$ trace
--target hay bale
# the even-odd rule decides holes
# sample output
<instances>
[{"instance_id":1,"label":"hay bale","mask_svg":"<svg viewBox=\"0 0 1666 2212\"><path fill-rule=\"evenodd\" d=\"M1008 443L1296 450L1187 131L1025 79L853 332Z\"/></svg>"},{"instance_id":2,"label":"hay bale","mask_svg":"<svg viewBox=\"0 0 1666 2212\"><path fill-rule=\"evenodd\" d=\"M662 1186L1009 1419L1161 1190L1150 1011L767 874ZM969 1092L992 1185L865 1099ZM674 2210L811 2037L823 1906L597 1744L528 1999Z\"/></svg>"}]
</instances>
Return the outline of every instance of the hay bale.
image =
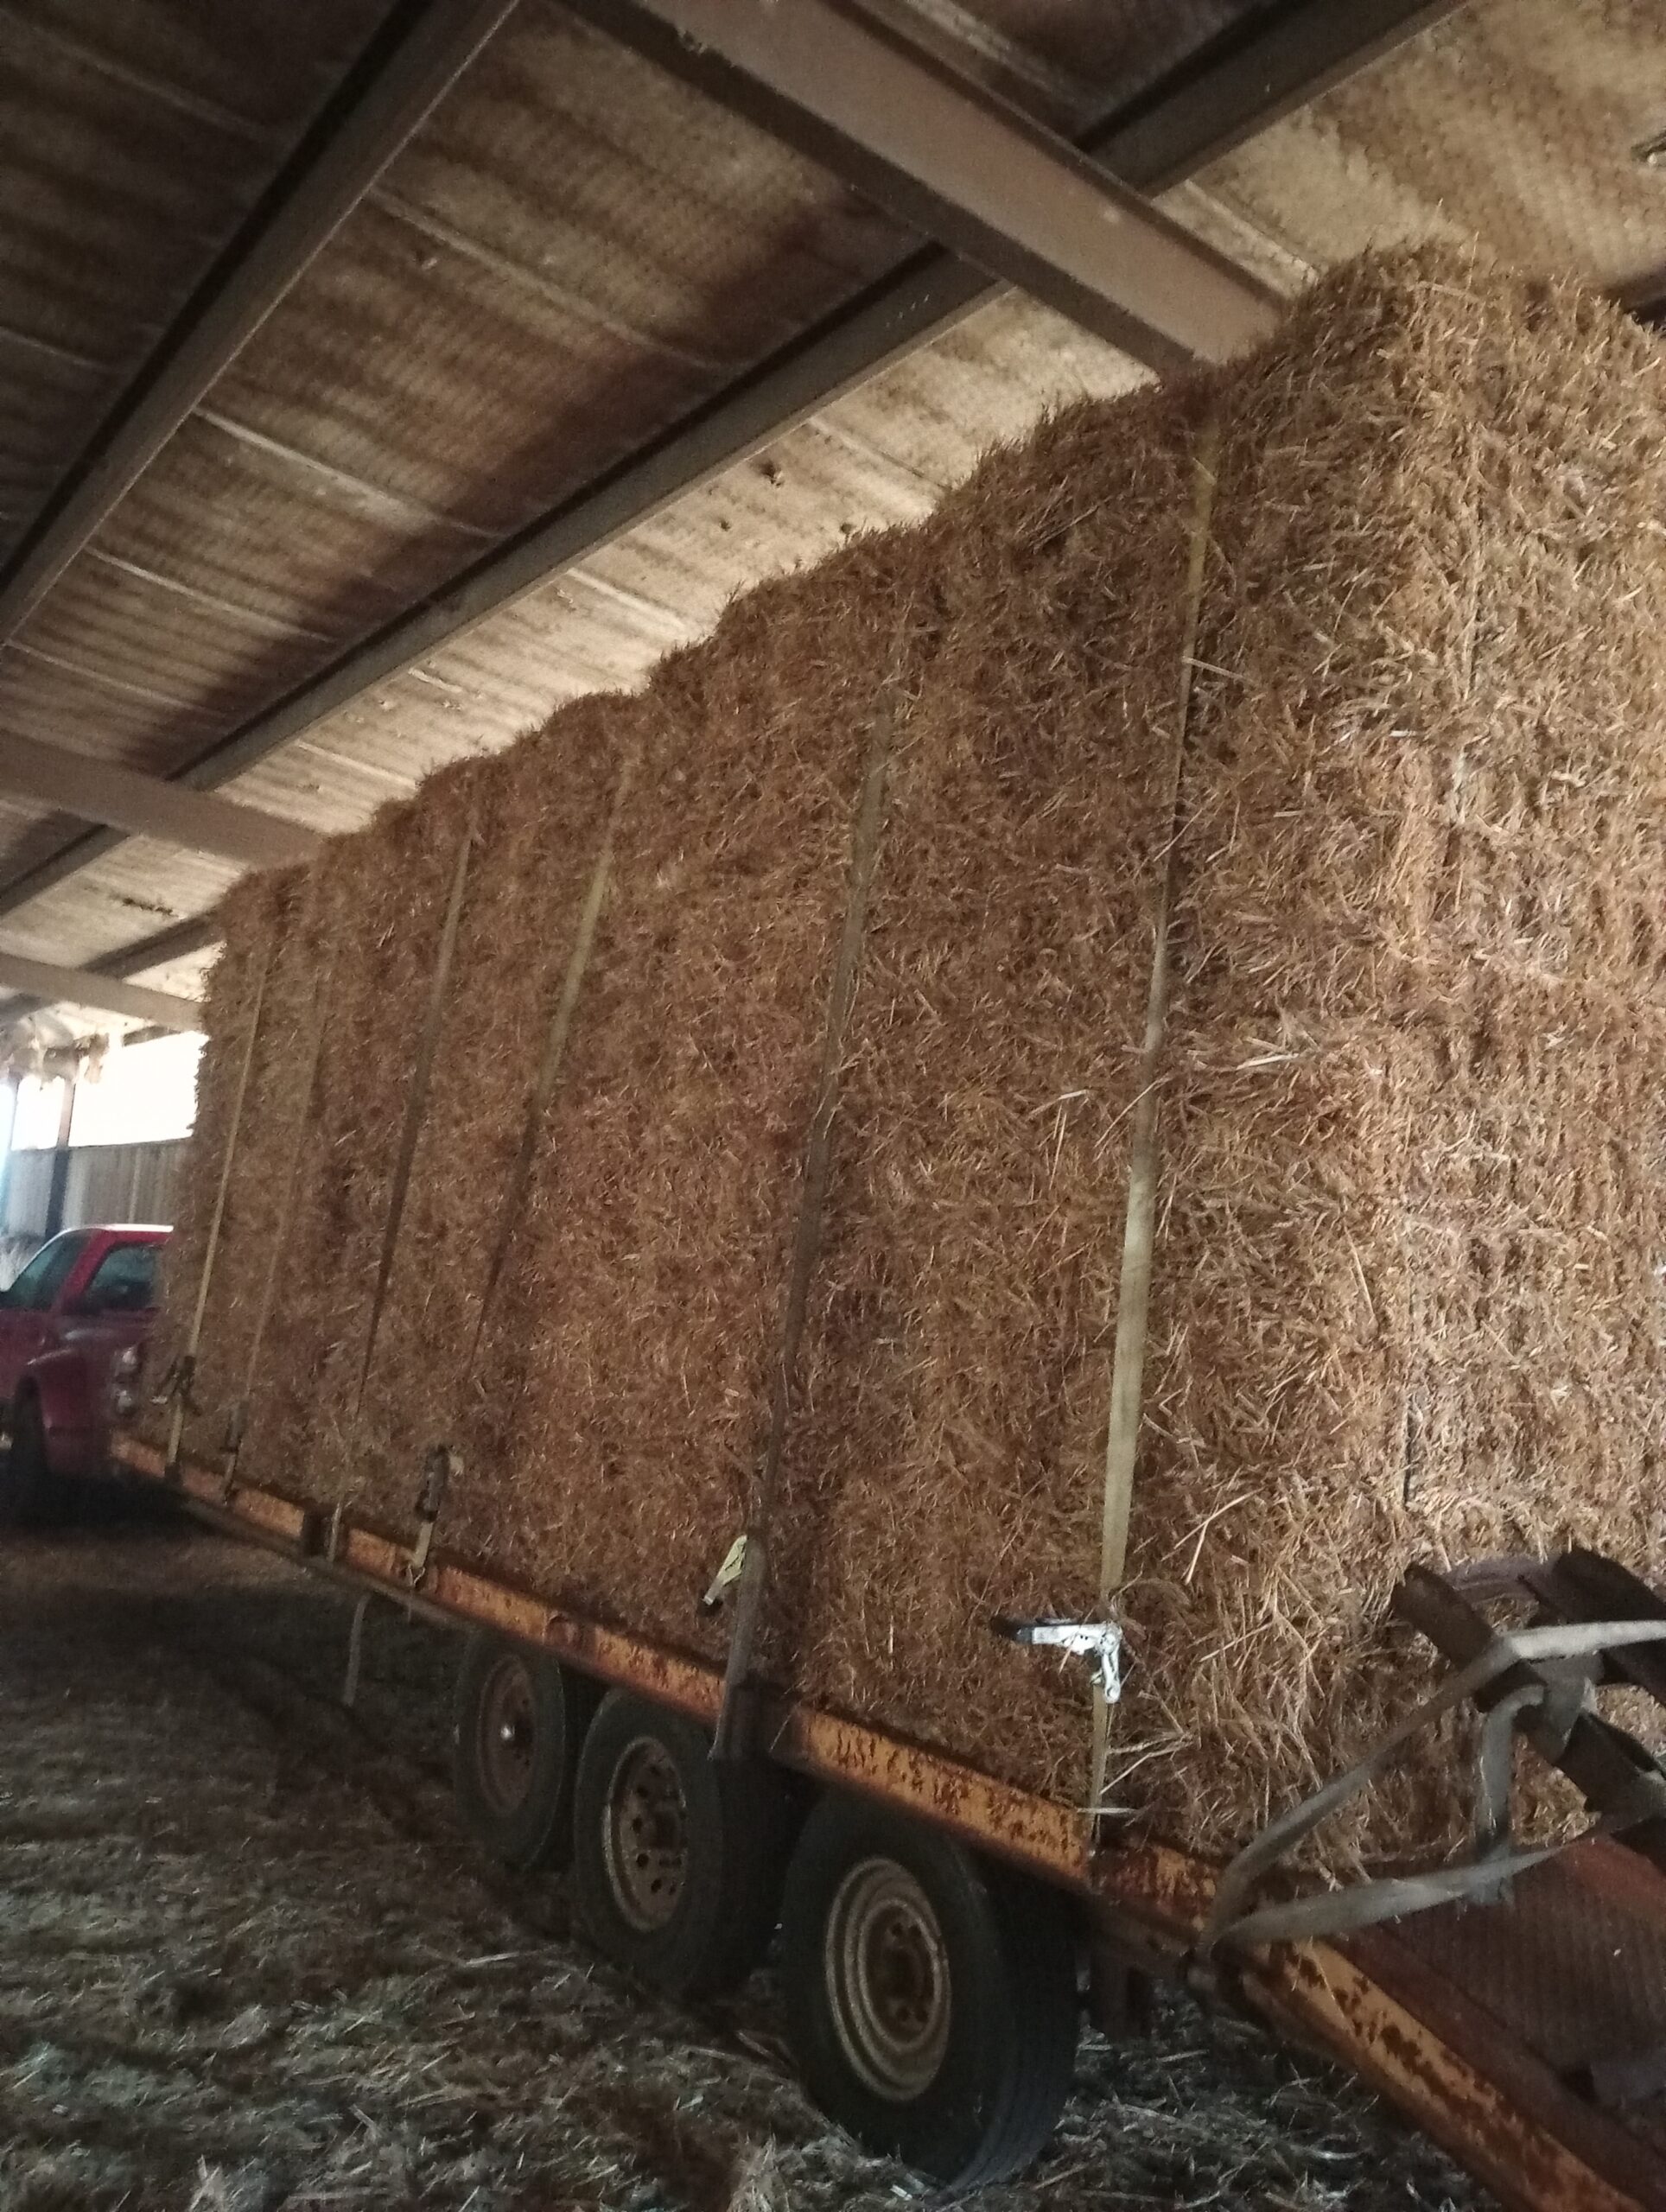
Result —
<instances>
[{"instance_id":1,"label":"hay bale","mask_svg":"<svg viewBox=\"0 0 1666 2212\"><path fill-rule=\"evenodd\" d=\"M395 1530L409 1521L424 1453L440 1439L453 1440L474 1459L474 1432L483 1384L477 1339L535 1084L592 869L601 848L621 771L620 728L629 702L602 696L583 700L564 720L557 739L537 736L484 766L458 798L446 841L464 836L473 808L474 850L409 1185L350 1464L343 1464L344 1497ZM460 1521L456 1533L490 1555L499 1536L490 1519L479 1527ZM469 1483L458 1503L486 1506L499 1493ZM499 1272L491 1306L515 1294Z\"/></svg>"},{"instance_id":2,"label":"hay bale","mask_svg":"<svg viewBox=\"0 0 1666 2212\"><path fill-rule=\"evenodd\" d=\"M616 835L612 884L566 1068L553 1099L496 1326L485 1347L464 1455L503 1473L469 1495L463 1541L485 1544L519 1577L590 1611L715 1654L722 1624L700 1625L694 1608L742 1515L779 1338L801 1152L813 1100L833 947L839 933L851 811L881 687L907 681L908 620L893 545L881 540L737 603L708 645L667 660L645 697L618 709L639 764Z\"/></svg>"},{"instance_id":3,"label":"hay bale","mask_svg":"<svg viewBox=\"0 0 1666 2212\"><path fill-rule=\"evenodd\" d=\"M297 925L306 892L300 870L276 870L244 879L219 909L225 943L210 974L203 1017L211 1044L200 1059L189 1173L183 1179L178 1221L164 1256L162 1311L149 1357L152 1376L161 1376L191 1350L193 1317L209 1248L222 1170L229 1157L225 1208L214 1254L212 1294L181 1437L182 1448L206 1457L223 1448L230 1409L242 1392L260 1294L261 1253L270 1245L279 1200L270 1166L277 1129L293 1110L294 1080L286 1041L296 1018L296 993L304 991L306 957ZM171 1441L171 1408L150 1405L144 1409L143 1430L160 1447ZM241 1114L237 1107L245 1050L251 1054ZM240 1141L231 1145L235 1122Z\"/></svg>"},{"instance_id":4,"label":"hay bale","mask_svg":"<svg viewBox=\"0 0 1666 2212\"><path fill-rule=\"evenodd\" d=\"M1663 1535L1650 1408L1661 1383L1652 1278L1663 1228L1653 1192L1622 1193L1611 1163L1656 1157L1661 1127L1651 1077L1658 975L1629 912L1658 909L1660 769L1646 734L1666 696L1666 661L1649 631L1661 581L1662 358L1648 336L1579 294L1494 284L1439 264L1407 291L1364 270L1337 280L1332 316L1306 310L1285 341L1231 383L1216 531L1223 591L1211 600L1177 935L1187 967L1170 1031L1171 1130L1148 1464L1129 1600L1142 1660L1124 1720L1144 1752L1136 1786L1173 1827L1218 1839L1358 1752L1427 1678L1421 1659L1376 1630L1389 1589L1407 1562L1594 1541L1647 1568ZM1413 1770L1331 1848L1451 1839L1438 1776ZM1628 926L1605 924L1605 877L1626 889Z\"/></svg>"},{"instance_id":5,"label":"hay bale","mask_svg":"<svg viewBox=\"0 0 1666 2212\"><path fill-rule=\"evenodd\" d=\"M168 1269L172 1331L193 1287L263 934L279 933L202 1363L200 1434L232 1389L285 1160L303 1161L245 1465L277 1485L409 1529L420 1450L443 1435L464 1457L441 1540L557 1599L715 1656L695 1603L741 1518L765 1437L861 782L876 719L895 718L887 817L840 1078L823 1235L789 1424L765 1664L775 1680L1072 1803L1087 1789L1087 1686L1078 1669L994 1639L990 1615L1092 1610L1128 1144L1175 739L1192 458L1206 411L1222 438L1181 816L1154 1318L1123 1614L1132 1662L1112 1741L1112 1798L1153 1830L1218 1849L1360 1747L1428 1678L1428 1663L1382 1619L1387 1591L1409 1560L1592 1541L1645 1567L1660 1553L1661 913L1664 370L1654 341L1598 302L1433 256L1364 263L1326 282L1257 357L1185 387L1070 410L989 461L930 518L748 595L637 697L580 701L502 760L449 772L298 879L238 893L214 990L195 1173ZM456 844L473 809L480 846L373 1363L357 1391L400 1118ZM497 1297L474 1349L506 1181L606 823L613 823L609 887ZM1328 1845L1332 1863L1443 1844L1455 1808L1428 1754ZM283 1080L312 976L330 966L337 1013L304 1117Z\"/></svg>"},{"instance_id":6,"label":"hay bale","mask_svg":"<svg viewBox=\"0 0 1666 2212\"><path fill-rule=\"evenodd\" d=\"M791 1457L789 1497L801 1520L784 1548L782 1660L819 1696L932 1741L952 1708L957 1750L992 1770L1080 1802L1084 1788L1082 1676L991 1636L992 1614L1086 1616L1095 1601L1110 1306L1097 1292L1103 1253L1117 1246L1151 944L1149 921L1168 823L1166 750L1184 620L1188 471L1196 396L1154 393L1107 410L1079 409L988 464L944 509L932 574L939 631L897 762L843 1092L824 1254ZM1117 610L1143 606L1148 622L1136 629Z\"/></svg>"}]
</instances>

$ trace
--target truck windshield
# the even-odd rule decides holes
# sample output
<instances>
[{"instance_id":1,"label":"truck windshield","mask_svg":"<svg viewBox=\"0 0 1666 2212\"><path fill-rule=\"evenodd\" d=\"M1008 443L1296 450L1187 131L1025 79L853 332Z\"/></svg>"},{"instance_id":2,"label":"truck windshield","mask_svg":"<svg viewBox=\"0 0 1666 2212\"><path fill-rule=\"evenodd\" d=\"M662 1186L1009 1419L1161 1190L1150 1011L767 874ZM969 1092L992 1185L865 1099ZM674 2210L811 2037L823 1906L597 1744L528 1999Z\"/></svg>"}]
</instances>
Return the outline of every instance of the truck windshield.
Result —
<instances>
[{"instance_id":1,"label":"truck windshield","mask_svg":"<svg viewBox=\"0 0 1666 2212\"><path fill-rule=\"evenodd\" d=\"M2 1295L5 1306L14 1310L42 1311L49 1307L89 1242L85 1232L66 1231L51 1240L38 1251Z\"/></svg>"}]
</instances>

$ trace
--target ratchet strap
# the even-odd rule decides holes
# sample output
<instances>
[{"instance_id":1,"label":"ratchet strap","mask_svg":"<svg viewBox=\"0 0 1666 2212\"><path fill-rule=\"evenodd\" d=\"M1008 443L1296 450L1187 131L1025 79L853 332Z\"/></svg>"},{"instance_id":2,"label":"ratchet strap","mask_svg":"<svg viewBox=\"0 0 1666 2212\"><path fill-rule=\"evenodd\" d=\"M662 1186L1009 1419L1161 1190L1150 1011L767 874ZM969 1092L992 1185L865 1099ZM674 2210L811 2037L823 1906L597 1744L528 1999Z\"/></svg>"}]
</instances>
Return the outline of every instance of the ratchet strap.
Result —
<instances>
[{"instance_id":1,"label":"ratchet strap","mask_svg":"<svg viewBox=\"0 0 1666 2212\"><path fill-rule=\"evenodd\" d=\"M361 1414L392 1269L414 1158L429 1090L459 931L472 853L476 836L476 809L472 804L458 848L427 998L422 1030L408 1087L398 1147L396 1153L369 1323L359 1367L352 1416L355 1432Z\"/></svg>"},{"instance_id":2,"label":"ratchet strap","mask_svg":"<svg viewBox=\"0 0 1666 2212\"><path fill-rule=\"evenodd\" d=\"M1547 1625L1495 1635L1477 1658L1452 1674L1358 1762L1271 1822L1227 1865L1218 1886L1212 1908L1192 1957L1201 1963L1220 1947L1239 1948L1339 1934L1453 1900L1494 1900L1513 1876L1559 1854L1574 1842L1666 1816L1666 1775L1641 1765L1588 1828L1569 1840L1518 1849L1510 1844L1508 1811L1512 1726L1522 1712L1547 1701L1552 1686L1529 1682L1508 1692L1486 1714L1478 1762L1475 1858L1426 1873L1366 1882L1250 1909L1250 1900L1260 1880L1326 1819L1364 1789L1410 1740L1515 1667L1538 1660L1597 1659L1615 1648L1666 1641L1662 1623L1632 1619Z\"/></svg>"},{"instance_id":3,"label":"ratchet strap","mask_svg":"<svg viewBox=\"0 0 1666 2212\"><path fill-rule=\"evenodd\" d=\"M1129 1161L1104 1467L1098 1611L1106 1618L1124 1579L1132 1491L1141 1418L1141 1396L1156 1213L1160 1062L1168 1001L1171 917L1177 880L1184 767L1189 743L1195 659L1218 470L1220 435L1219 417L1212 411L1203 424L1192 465L1192 495L1175 736L1169 766L1166 814L1167 834L1154 922L1154 950L1130 1133ZM1090 1808L1097 1815L1103 1801L1109 1737L1109 1705L1102 1682L1096 1681L1093 1695Z\"/></svg>"},{"instance_id":4,"label":"ratchet strap","mask_svg":"<svg viewBox=\"0 0 1666 2212\"><path fill-rule=\"evenodd\" d=\"M315 1118L317 1083L333 992L336 961L333 951L323 988L317 993L312 1028L307 1048L304 1077L297 1091L297 1113L278 1217L270 1242L260 1299L245 1363L242 1390L229 1415L223 1463L223 1502L229 1503L235 1485L238 1464L245 1438L264 1339L273 1310L283 1261L287 1251L300 1185L301 1171ZM320 895L320 879L315 875L309 892L308 925L315 919Z\"/></svg>"},{"instance_id":5,"label":"ratchet strap","mask_svg":"<svg viewBox=\"0 0 1666 2212\"><path fill-rule=\"evenodd\" d=\"M263 951L235 1087L231 1119L220 1167L186 1345L165 1376L161 1395L172 1402L165 1464L170 1476L177 1469L186 1417L191 1408L191 1394L251 1071L261 1028L267 986L278 934L276 928L268 938Z\"/></svg>"},{"instance_id":6,"label":"ratchet strap","mask_svg":"<svg viewBox=\"0 0 1666 2212\"><path fill-rule=\"evenodd\" d=\"M543 1122L555 1090L609 882L618 826L635 771L636 757L633 753L622 766L586 892L526 1105L519 1143L506 1183L483 1288L461 1381L464 1391L472 1375L523 1209ZM416 1503L417 1533L404 1571L410 1589L420 1589L427 1577L436 1526L448 1489L462 1476L463 1459L455 1447L442 1440L429 1447L423 1459L422 1483ZM442 965L449 960L449 949L442 948Z\"/></svg>"},{"instance_id":7,"label":"ratchet strap","mask_svg":"<svg viewBox=\"0 0 1666 2212\"><path fill-rule=\"evenodd\" d=\"M404 1566L405 1581L412 1590L419 1590L426 1579L436 1528L449 1484L461 1474L461 1457L449 1446L440 1445L431 1447L423 1459L422 1483L416 1503L417 1535Z\"/></svg>"},{"instance_id":8,"label":"ratchet strap","mask_svg":"<svg viewBox=\"0 0 1666 2212\"><path fill-rule=\"evenodd\" d=\"M760 1465L753 1488L734 1593L734 1612L712 1756L720 1758L741 1758L748 1750L750 1701L745 1694L769 1582L768 1535L775 1508L810 1287L819 1250L840 1074L856 990L869 899L881 836L887 779L896 735L898 679L893 673L874 714L853 830L844 918L832 978L815 1103L805 1152L779 1350L771 1382L768 1421Z\"/></svg>"},{"instance_id":9,"label":"ratchet strap","mask_svg":"<svg viewBox=\"0 0 1666 2212\"><path fill-rule=\"evenodd\" d=\"M465 1388L473 1372L519 1221L537 1154L538 1138L558 1080L583 980L590 958L611 875L619 824L636 771L638 757L633 752L623 763L578 920L561 986L550 1015L543 1052L528 1098L518 1147L506 1182L463 1378Z\"/></svg>"}]
</instances>

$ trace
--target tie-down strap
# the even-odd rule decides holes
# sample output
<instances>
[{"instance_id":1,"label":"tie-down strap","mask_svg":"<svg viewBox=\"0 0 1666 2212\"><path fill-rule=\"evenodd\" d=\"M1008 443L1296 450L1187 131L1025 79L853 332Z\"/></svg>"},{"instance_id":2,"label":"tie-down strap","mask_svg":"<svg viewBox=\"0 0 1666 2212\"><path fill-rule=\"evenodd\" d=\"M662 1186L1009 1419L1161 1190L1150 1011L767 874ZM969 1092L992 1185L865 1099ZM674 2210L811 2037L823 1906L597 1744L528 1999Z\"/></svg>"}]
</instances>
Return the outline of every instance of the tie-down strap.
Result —
<instances>
[{"instance_id":1,"label":"tie-down strap","mask_svg":"<svg viewBox=\"0 0 1666 2212\"><path fill-rule=\"evenodd\" d=\"M1638 1763L1626 1784L1611 1794L1596 1822L1567 1841L1516 1849L1510 1843L1508 1806L1511 1742L1516 1724L1529 1710L1542 1710L1554 1700L1555 1686L1531 1681L1508 1691L1487 1713L1478 1765L1477 1851L1473 1858L1420 1874L1369 1881L1255 1908L1250 1902L1260 1882L1330 1816L1364 1790L1404 1746L1453 1709L1469 1701L1514 1668L1540 1661L1599 1660L1612 1649L1666 1640L1666 1629L1657 1621L1618 1620L1546 1625L1494 1636L1479 1656L1454 1672L1361 1759L1270 1823L1227 1865L1192 1956L1201 1965L1219 1948L1243 1948L1344 1933L1455 1900L1496 1898L1511 1877L1546 1860L1593 1834L1618 1832L1650 1819L1666 1818L1666 1773ZM1584 1709L1582 1699L1555 1717L1564 1737Z\"/></svg>"}]
</instances>

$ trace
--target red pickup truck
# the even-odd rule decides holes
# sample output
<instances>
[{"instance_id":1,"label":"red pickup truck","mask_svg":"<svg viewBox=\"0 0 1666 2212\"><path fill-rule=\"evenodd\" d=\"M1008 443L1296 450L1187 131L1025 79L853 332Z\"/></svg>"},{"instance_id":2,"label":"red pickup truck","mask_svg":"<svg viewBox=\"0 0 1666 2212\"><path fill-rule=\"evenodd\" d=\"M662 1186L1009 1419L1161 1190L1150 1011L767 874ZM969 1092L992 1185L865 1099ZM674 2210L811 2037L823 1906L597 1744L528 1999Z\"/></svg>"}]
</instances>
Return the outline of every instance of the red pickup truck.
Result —
<instances>
[{"instance_id":1,"label":"red pickup truck","mask_svg":"<svg viewBox=\"0 0 1666 2212\"><path fill-rule=\"evenodd\" d=\"M43 1245L0 1297L0 1409L10 1444L0 1465L0 1523L16 1525L51 1517L55 1486L104 1471L107 1456L111 1370L122 1353L145 1336L154 1318L156 1264L169 1230L163 1227L124 1225L67 1230Z\"/></svg>"}]
</instances>

